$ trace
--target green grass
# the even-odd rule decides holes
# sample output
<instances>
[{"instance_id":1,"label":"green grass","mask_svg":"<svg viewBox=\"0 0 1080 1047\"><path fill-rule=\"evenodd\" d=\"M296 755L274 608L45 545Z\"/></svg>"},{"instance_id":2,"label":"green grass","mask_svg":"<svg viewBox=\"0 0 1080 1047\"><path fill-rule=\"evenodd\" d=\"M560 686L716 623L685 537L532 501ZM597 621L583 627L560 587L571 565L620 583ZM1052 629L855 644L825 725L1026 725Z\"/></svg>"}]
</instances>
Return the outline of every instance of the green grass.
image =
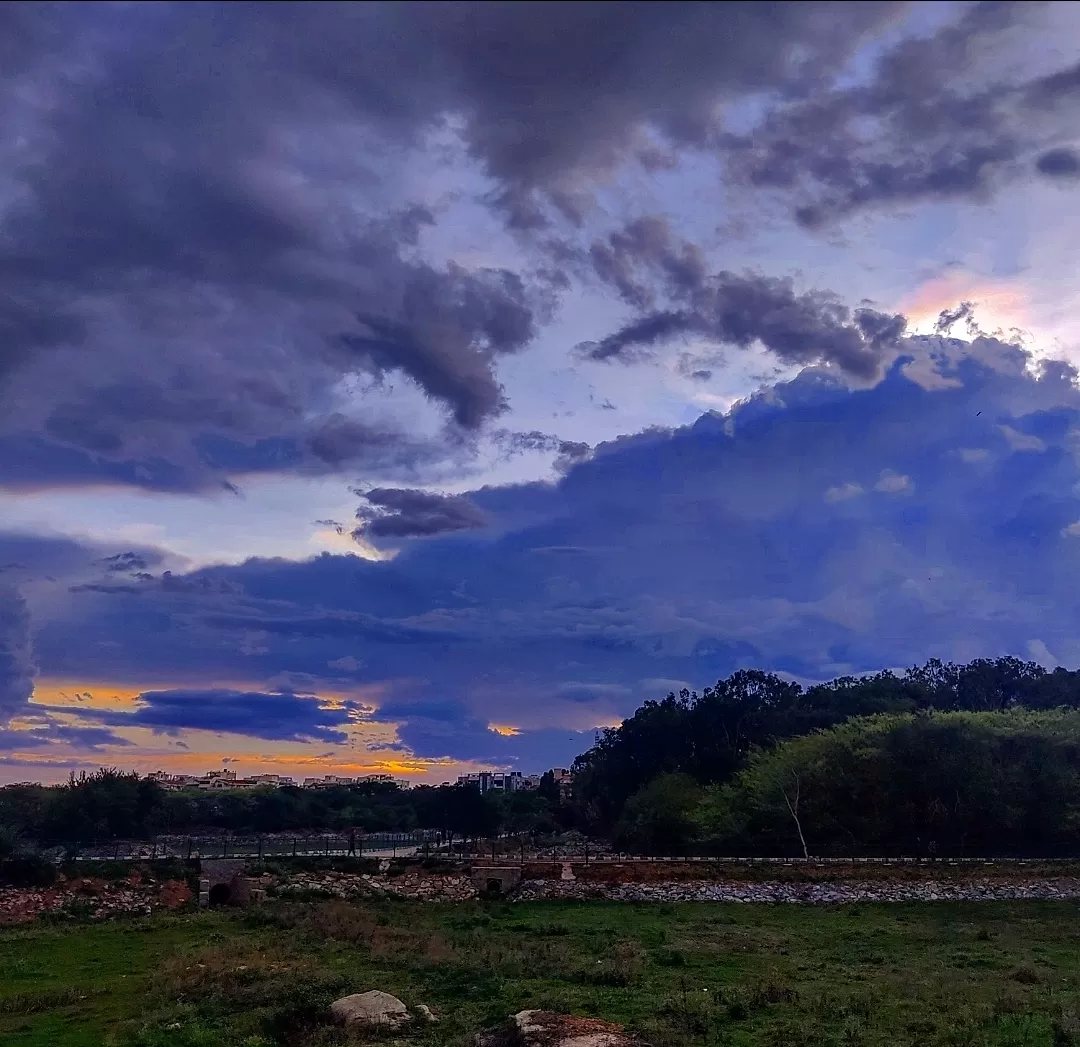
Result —
<instances>
[{"instance_id":1,"label":"green grass","mask_svg":"<svg viewBox=\"0 0 1080 1047\"><path fill-rule=\"evenodd\" d=\"M325 1006L339 994L377 988L431 1007L443 1018L436 1026L408 1033L408 1042L426 1047L461 1047L475 1031L526 1007L550 1008L622 1022L658 1047L938 1047L1080 1047L1080 907L1070 903L894 904L833 907L696 904L512 904L428 906L326 902L268 905L264 910L162 916L124 923L44 925L0 931L0 1042L6 1047L265 1047L277 1044L304 1047L351 1042L325 1021Z\"/></svg>"}]
</instances>

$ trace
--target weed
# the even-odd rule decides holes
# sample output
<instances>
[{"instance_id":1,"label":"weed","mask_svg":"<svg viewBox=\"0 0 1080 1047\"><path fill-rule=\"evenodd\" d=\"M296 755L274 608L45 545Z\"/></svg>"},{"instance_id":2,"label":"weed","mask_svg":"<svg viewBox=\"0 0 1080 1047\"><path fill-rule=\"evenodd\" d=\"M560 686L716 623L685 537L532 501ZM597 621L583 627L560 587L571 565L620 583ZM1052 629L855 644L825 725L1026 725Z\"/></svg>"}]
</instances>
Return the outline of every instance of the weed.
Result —
<instances>
[{"instance_id":1,"label":"weed","mask_svg":"<svg viewBox=\"0 0 1080 1047\"><path fill-rule=\"evenodd\" d=\"M1012 980L1020 984L1031 985L1039 984L1043 978L1039 971L1029 963L1021 963L1012 969L1009 973L1008 977Z\"/></svg>"}]
</instances>

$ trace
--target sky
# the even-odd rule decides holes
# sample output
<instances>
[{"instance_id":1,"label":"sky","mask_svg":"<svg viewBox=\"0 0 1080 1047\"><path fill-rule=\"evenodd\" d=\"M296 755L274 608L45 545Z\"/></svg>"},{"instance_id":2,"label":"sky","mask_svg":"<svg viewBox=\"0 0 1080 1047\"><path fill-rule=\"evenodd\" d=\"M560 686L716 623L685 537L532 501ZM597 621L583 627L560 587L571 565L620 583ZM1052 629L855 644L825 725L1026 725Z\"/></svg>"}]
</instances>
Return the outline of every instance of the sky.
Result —
<instances>
[{"instance_id":1,"label":"sky","mask_svg":"<svg viewBox=\"0 0 1080 1047\"><path fill-rule=\"evenodd\" d=\"M436 784L475 769L563 767L643 702L753 666L808 682L921 662L1013 655L1047 666L1080 666L1080 135L1080 8L1070 3L547 3L9 3L0 8L0 781L58 781L81 769L389 774Z\"/></svg>"}]
</instances>

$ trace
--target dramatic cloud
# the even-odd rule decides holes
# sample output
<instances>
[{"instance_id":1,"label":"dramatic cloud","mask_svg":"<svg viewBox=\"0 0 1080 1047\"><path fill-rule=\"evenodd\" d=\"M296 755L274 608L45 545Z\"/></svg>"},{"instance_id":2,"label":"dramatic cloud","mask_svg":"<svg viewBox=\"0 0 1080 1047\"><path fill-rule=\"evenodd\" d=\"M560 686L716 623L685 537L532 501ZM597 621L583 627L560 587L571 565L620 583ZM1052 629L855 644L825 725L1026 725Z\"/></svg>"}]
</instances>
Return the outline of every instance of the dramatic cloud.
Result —
<instances>
[{"instance_id":1,"label":"dramatic cloud","mask_svg":"<svg viewBox=\"0 0 1080 1047\"><path fill-rule=\"evenodd\" d=\"M0 382L0 484L118 482L171 491L211 487L243 472L323 472L361 466L370 478L412 472L452 451L357 391L400 374L447 411L452 426L472 431L506 407L496 361L529 345L567 279L538 241L523 238L511 263L466 265L428 257L426 237L444 220L449 199L471 198L512 228L581 224L588 199L625 164L662 164L665 151L717 151L769 173L756 181L788 186L790 168L821 180L838 165L800 160L810 146L860 162L874 143L923 155L926 139L966 123L946 103L941 128L913 118L955 98L949 71L963 72L973 39L989 39L1017 17L1010 5L985 5L931 39L901 45L884 55L871 88L827 88L862 45L903 11L894 3L562 4L498 3L434 4L10 4L5 9L4 37L11 54L0 89L7 136L0 144ZM670 281L693 280L702 299L635 327L623 341L641 345L664 330L730 329L719 314L751 289L734 277L702 285L699 258L668 259ZM618 252L649 250L647 223L595 251L594 263L626 295ZM764 124L748 143L725 128L727 106L765 100ZM1027 81L1017 103L1049 113L1068 90L1068 78ZM424 170L442 168L455 155L467 171L462 187L423 200ZM819 349L862 374L872 369L861 342L848 335ZM867 114L883 122L865 149L852 141L851 120ZM790 346L777 334L776 351L786 359L808 359L798 336ZM860 172L833 178L863 184Z\"/></svg>"},{"instance_id":2,"label":"dramatic cloud","mask_svg":"<svg viewBox=\"0 0 1080 1047\"><path fill-rule=\"evenodd\" d=\"M859 390L812 369L723 415L706 414L690 427L629 437L604 446L555 483L478 490L469 498L493 523L487 529L411 543L391 562L325 555L303 563L257 560L180 575L167 591L157 582L138 582L138 592L79 592L42 622L36 650L44 671L62 677L77 670L109 679L178 679L197 662L199 673L268 680L284 672L338 681L330 663L350 667L356 686L377 688L378 720L397 723L400 745L428 756L526 761L532 744L571 747L598 724L613 722L655 692L657 679L706 683L741 666L755 665L815 678L938 657L960 659L1045 649L1062 663L1080 660L1073 595L1080 578L1080 396L1072 370L1048 364L1033 374L1024 352L984 337L969 342L936 337L909 340L882 383ZM251 734L277 718L252 699ZM518 736L499 734L491 725L517 728Z\"/></svg>"},{"instance_id":3,"label":"dramatic cloud","mask_svg":"<svg viewBox=\"0 0 1080 1047\"><path fill-rule=\"evenodd\" d=\"M327 4L317 13L256 7L88 5L50 7L64 33L30 31L41 19L16 15L27 51L0 98L13 136L4 152L3 234L0 368L11 404L0 438L43 441L46 458L88 454L93 462L153 465L158 458L195 477L214 465L196 437L228 438L244 448L266 439L284 440L297 465L386 458L386 424L364 418L334 422L334 386L345 374L402 372L449 409L456 423L471 428L502 406L493 357L522 348L534 334L533 306L520 277L507 271L432 265L407 258L432 215L384 192L390 170L371 170L359 145L431 126L443 107L433 99L403 122L374 79L343 82L345 54L369 56L347 66L370 71L370 54L389 55L393 33L411 22L393 5L355 13Z\"/></svg>"},{"instance_id":4,"label":"dramatic cloud","mask_svg":"<svg viewBox=\"0 0 1080 1047\"><path fill-rule=\"evenodd\" d=\"M1073 5L841 3L7 3L0 12L0 498L24 533L0 535L0 721L36 752L107 746L114 723L174 733L200 727L272 740L339 742L362 711L312 696L345 693L378 708L373 743L427 756L500 762L568 758L596 726L614 722L668 680L701 684L745 664L816 676L928 658L1016 653L1080 663L1073 595L1080 577L1080 394L1069 366L1042 364L977 323L1032 329L1032 344L1071 346L1065 205L1077 186L1080 67L1061 45L1080 29ZM34 681L108 681L143 695L133 708L71 723L57 711L32 723ZM915 286L957 265L1010 281L1007 317ZM163 548L58 537L46 527L89 534L153 535ZM302 556L354 538L360 555ZM1000 192L987 223L968 208Z\"/></svg>"},{"instance_id":5,"label":"dramatic cloud","mask_svg":"<svg viewBox=\"0 0 1080 1047\"><path fill-rule=\"evenodd\" d=\"M96 720L117 727L143 727L159 734L173 734L190 729L237 734L274 741L315 741L343 743L348 737L340 728L355 720L360 710L355 704L331 705L320 701L316 696L285 693L246 692L223 689L146 691L138 696L137 703L131 713L80 706L77 711L80 718Z\"/></svg>"},{"instance_id":6,"label":"dramatic cloud","mask_svg":"<svg viewBox=\"0 0 1080 1047\"><path fill-rule=\"evenodd\" d=\"M870 75L850 85L829 87L769 109L750 132L723 137L733 176L755 190L774 190L801 197L794 211L800 224L814 227L857 210L952 198L982 198L999 185L1026 172L1025 158L1061 134L1075 131L1071 113L1080 77L1074 65L1051 73L1025 76L1001 61L1002 46L1029 21L1038 22L1047 12L1047 6L994 2L968 4L960 17L927 36L907 36L880 55ZM1053 16L1068 15L1063 9L1048 5Z\"/></svg>"},{"instance_id":7,"label":"dramatic cloud","mask_svg":"<svg viewBox=\"0 0 1080 1047\"><path fill-rule=\"evenodd\" d=\"M543 189L563 213L575 217L578 192L587 187L587 175L608 171L634 150L649 155L648 129L677 144L706 145L715 132L718 103L761 90L794 90L838 68L865 32L900 10L892 3L733 3L724 5L631 3L621 4L495 3L372 5L346 21L325 6L313 24L307 9L274 8L282 27L301 17L304 58L326 83L383 120L417 124L444 108L460 116L467 145L499 186L500 201L515 223L531 227L544 219L535 191ZM352 59L359 33L375 65L360 69Z\"/></svg>"},{"instance_id":8,"label":"dramatic cloud","mask_svg":"<svg viewBox=\"0 0 1080 1047\"><path fill-rule=\"evenodd\" d=\"M758 342L787 364L829 363L850 374L864 379L877 377L887 350L894 350L906 326L905 318L866 308L850 311L836 296L819 290L797 294L790 280L722 271L709 277L692 245L678 244L662 223L651 221L614 236L606 243L594 245L592 253L599 274L615 285L629 305L650 306L659 294L665 296L669 307L643 315L601 341L578 346L579 352L591 359L632 361L650 353L656 345L680 335L690 335L713 342L746 348ZM649 282L659 276L659 292Z\"/></svg>"}]
</instances>

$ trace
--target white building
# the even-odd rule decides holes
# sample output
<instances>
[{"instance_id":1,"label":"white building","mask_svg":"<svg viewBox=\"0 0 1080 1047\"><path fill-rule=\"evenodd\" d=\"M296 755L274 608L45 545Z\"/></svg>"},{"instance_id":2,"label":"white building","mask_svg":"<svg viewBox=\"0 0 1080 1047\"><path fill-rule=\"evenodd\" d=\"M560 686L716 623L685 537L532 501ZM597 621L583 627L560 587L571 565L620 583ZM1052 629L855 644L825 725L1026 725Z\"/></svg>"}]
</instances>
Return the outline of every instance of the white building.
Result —
<instances>
[{"instance_id":1,"label":"white building","mask_svg":"<svg viewBox=\"0 0 1080 1047\"><path fill-rule=\"evenodd\" d=\"M457 780L457 785L472 785L477 787L483 795L489 792L513 792L527 787L523 774L518 771L482 771L460 776Z\"/></svg>"},{"instance_id":2,"label":"white building","mask_svg":"<svg viewBox=\"0 0 1080 1047\"><path fill-rule=\"evenodd\" d=\"M294 787L296 783L294 779L290 776L281 775L269 773L248 776L247 780L255 783L258 785L268 785L278 787Z\"/></svg>"}]
</instances>

